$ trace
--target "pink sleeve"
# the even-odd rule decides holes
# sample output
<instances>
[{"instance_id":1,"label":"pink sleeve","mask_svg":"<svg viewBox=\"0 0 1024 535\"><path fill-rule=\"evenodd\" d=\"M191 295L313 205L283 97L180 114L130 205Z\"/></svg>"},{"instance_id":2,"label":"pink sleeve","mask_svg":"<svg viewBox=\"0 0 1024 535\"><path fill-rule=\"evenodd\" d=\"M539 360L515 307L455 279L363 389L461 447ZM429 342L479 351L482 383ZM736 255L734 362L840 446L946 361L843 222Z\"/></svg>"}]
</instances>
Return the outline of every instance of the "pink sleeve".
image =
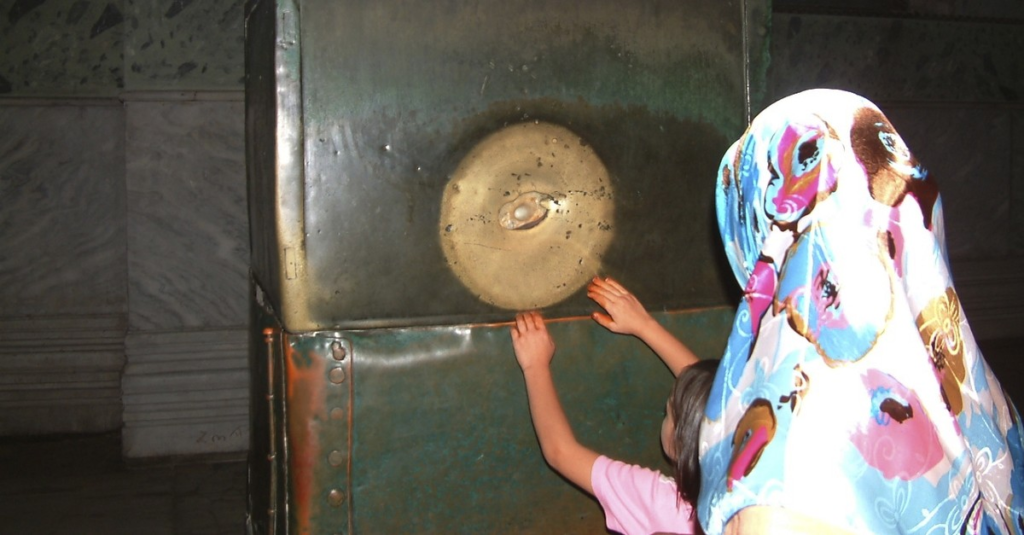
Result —
<instances>
[{"instance_id":1,"label":"pink sleeve","mask_svg":"<svg viewBox=\"0 0 1024 535\"><path fill-rule=\"evenodd\" d=\"M648 535L653 533L694 534L694 520L691 516L692 506L679 498L675 481L659 472L638 466L624 463L600 456L594 464L591 476L594 493L605 513L607 528L626 535Z\"/></svg>"}]
</instances>

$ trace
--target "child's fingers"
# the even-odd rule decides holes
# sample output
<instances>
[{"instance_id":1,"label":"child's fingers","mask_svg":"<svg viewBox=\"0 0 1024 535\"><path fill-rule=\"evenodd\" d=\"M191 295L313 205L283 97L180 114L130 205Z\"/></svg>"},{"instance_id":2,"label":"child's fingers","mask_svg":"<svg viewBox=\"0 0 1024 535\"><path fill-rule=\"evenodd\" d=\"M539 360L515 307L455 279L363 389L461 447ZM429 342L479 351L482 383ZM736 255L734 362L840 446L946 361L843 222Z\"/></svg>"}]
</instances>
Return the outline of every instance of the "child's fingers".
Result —
<instances>
[{"instance_id":1,"label":"child's fingers","mask_svg":"<svg viewBox=\"0 0 1024 535\"><path fill-rule=\"evenodd\" d=\"M531 323L532 323L531 327L535 330L544 330L545 327L542 316L534 311L529 313Z\"/></svg>"},{"instance_id":2,"label":"child's fingers","mask_svg":"<svg viewBox=\"0 0 1024 535\"><path fill-rule=\"evenodd\" d=\"M600 306L608 312L615 313L622 310L622 306L630 299L630 295L624 295L613 293L609 291L595 291L593 292L588 292L588 296Z\"/></svg>"},{"instance_id":3,"label":"child's fingers","mask_svg":"<svg viewBox=\"0 0 1024 535\"><path fill-rule=\"evenodd\" d=\"M612 301L612 300L622 296L621 293L608 286L591 286L588 290L588 296L597 301L599 297L603 301L602 306Z\"/></svg>"},{"instance_id":4,"label":"child's fingers","mask_svg":"<svg viewBox=\"0 0 1024 535\"><path fill-rule=\"evenodd\" d=\"M608 276L605 280L606 284L615 291L622 294L629 294L630 292L623 286L619 282L615 280Z\"/></svg>"},{"instance_id":5,"label":"child's fingers","mask_svg":"<svg viewBox=\"0 0 1024 535\"><path fill-rule=\"evenodd\" d=\"M597 290L609 291L611 288L605 280L599 277L595 277L590 283L590 288Z\"/></svg>"},{"instance_id":6,"label":"child's fingers","mask_svg":"<svg viewBox=\"0 0 1024 535\"><path fill-rule=\"evenodd\" d=\"M598 312L593 312L592 317L598 324L607 329L611 329L611 326L613 322L612 318L609 315Z\"/></svg>"},{"instance_id":7,"label":"child's fingers","mask_svg":"<svg viewBox=\"0 0 1024 535\"><path fill-rule=\"evenodd\" d=\"M521 313L516 315L515 328L517 332L517 335L521 335L525 333L529 328L528 324L528 320L525 314Z\"/></svg>"}]
</instances>

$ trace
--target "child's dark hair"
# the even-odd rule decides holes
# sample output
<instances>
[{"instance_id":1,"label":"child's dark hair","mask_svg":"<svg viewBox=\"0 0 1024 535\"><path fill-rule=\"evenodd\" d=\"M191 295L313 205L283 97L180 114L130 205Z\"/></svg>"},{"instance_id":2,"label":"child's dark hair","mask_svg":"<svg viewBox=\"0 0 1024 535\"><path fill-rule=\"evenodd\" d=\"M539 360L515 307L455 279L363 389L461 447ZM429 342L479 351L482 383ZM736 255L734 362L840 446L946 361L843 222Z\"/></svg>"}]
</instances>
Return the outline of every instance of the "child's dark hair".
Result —
<instances>
[{"instance_id":1,"label":"child's dark hair","mask_svg":"<svg viewBox=\"0 0 1024 535\"><path fill-rule=\"evenodd\" d=\"M677 377L671 393L669 405L672 418L675 424L673 438L675 459L672 459L673 473L680 497L689 503L695 505L701 487L701 472L699 462L699 434L711 388L720 360L715 358L699 361L683 369Z\"/></svg>"}]
</instances>

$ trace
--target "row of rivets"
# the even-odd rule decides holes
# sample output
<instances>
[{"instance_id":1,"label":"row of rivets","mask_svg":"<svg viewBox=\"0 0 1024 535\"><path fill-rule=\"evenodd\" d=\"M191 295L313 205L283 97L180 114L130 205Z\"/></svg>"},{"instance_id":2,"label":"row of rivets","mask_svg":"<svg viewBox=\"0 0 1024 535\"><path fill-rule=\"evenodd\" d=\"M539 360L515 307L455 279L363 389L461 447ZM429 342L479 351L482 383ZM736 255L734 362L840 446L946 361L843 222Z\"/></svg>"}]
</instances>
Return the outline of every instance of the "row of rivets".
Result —
<instances>
[{"instance_id":1,"label":"row of rivets","mask_svg":"<svg viewBox=\"0 0 1024 535\"><path fill-rule=\"evenodd\" d=\"M329 491L327 497L328 504L332 507L340 507L346 503L346 494L342 489L336 488ZM330 347L331 357L336 361L340 363L346 360L347 354L346 349L342 343L338 341L333 341ZM328 378L334 384L339 385L345 382L346 378L346 372L343 365L329 369ZM342 466L346 460L346 454L339 450L332 450L328 455L328 461L331 466L337 468ZM330 417L334 420L341 420L345 418L346 414L344 410L338 406L330 410Z\"/></svg>"}]
</instances>

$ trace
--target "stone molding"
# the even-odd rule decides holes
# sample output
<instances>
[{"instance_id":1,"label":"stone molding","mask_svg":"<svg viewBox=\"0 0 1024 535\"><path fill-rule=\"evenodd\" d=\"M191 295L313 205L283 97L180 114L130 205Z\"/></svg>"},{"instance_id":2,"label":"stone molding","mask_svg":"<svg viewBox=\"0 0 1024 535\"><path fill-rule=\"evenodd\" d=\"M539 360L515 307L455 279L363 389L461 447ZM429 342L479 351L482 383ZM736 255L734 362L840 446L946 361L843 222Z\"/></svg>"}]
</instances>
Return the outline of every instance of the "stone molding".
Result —
<instances>
[{"instance_id":1,"label":"stone molding","mask_svg":"<svg viewBox=\"0 0 1024 535\"><path fill-rule=\"evenodd\" d=\"M88 315L68 315L0 317L0 436L106 432L121 427L121 373L125 363L124 343L127 321L126 314L92 314Z\"/></svg>"},{"instance_id":2,"label":"stone molding","mask_svg":"<svg viewBox=\"0 0 1024 535\"><path fill-rule=\"evenodd\" d=\"M212 453L245 452L248 448L249 437L248 352L249 336L245 327L227 329L165 332L129 333L125 340L126 364L122 382L124 394L124 428L122 432L122 446L125 458L156 457Z\"/></svg>"}]
</instances>

